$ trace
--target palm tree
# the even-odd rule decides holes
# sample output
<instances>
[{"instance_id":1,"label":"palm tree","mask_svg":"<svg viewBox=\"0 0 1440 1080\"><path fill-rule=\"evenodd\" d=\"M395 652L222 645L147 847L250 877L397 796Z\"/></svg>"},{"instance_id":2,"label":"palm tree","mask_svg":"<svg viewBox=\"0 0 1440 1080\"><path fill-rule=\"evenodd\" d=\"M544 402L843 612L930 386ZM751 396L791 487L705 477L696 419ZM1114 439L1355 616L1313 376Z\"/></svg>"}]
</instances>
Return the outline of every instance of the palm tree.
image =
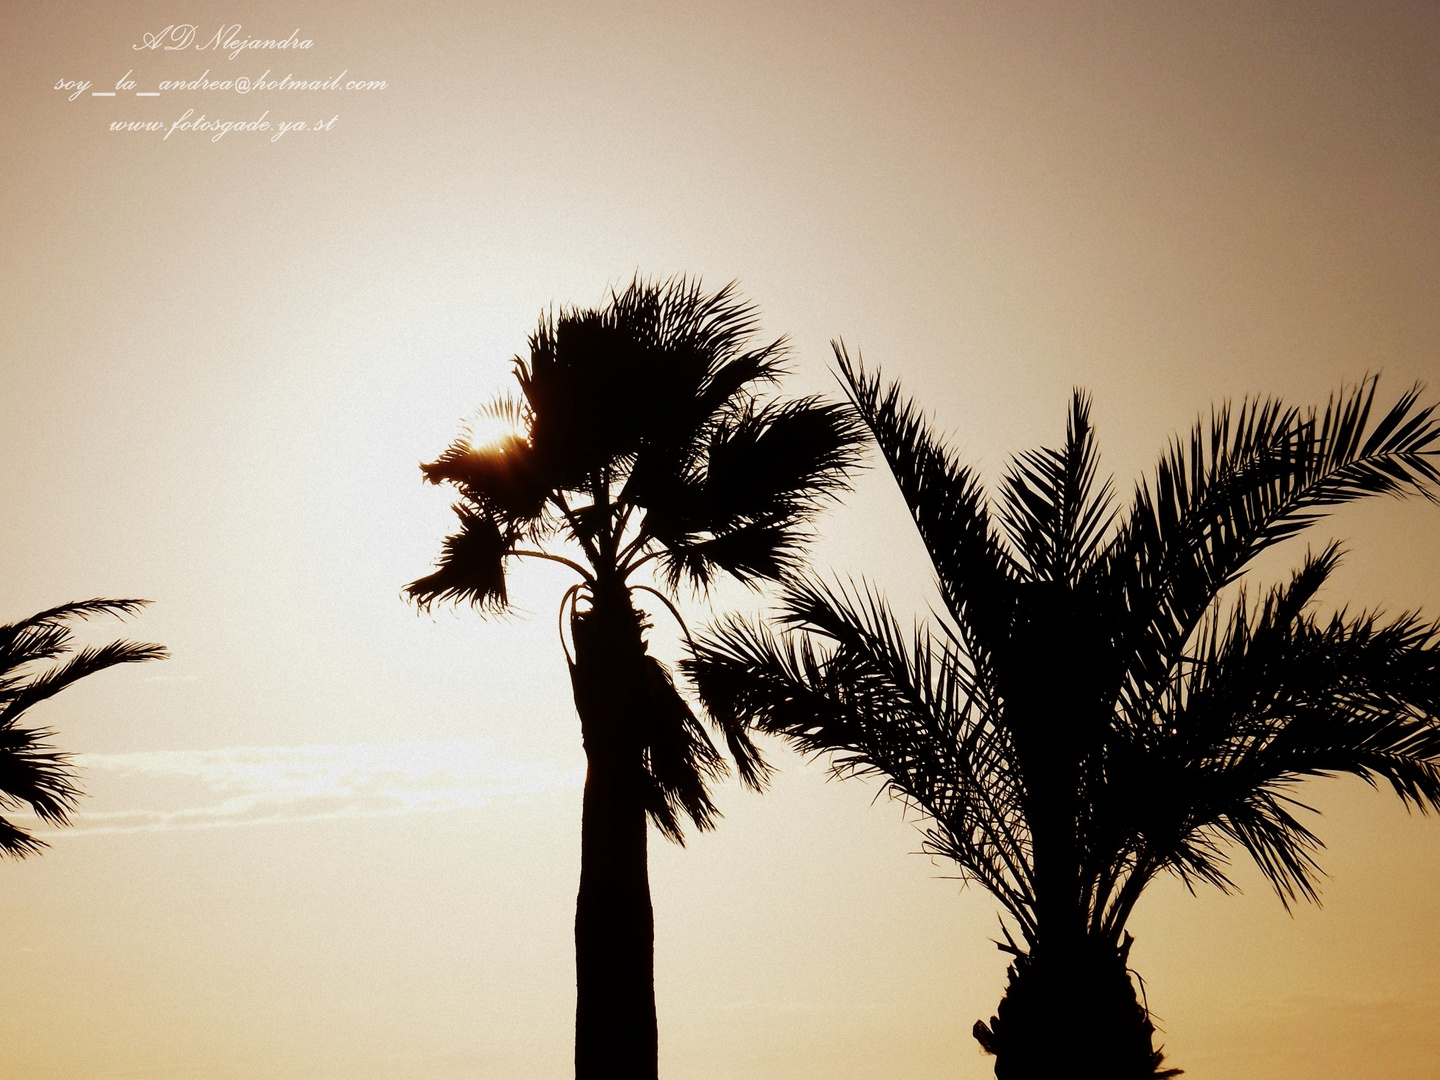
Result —
<instances>
[{"instance_id":1,"label":"palm tree","mask_svg":"<svg viewBox=\"0 0 1440 1080\"><path fill-rule=\"evenodd\" d=\"M455 486L460 531L446 539L435 572L409 585L407 593L424 607L443 600L466 601L488 613L507 608L506 565L516 558L539 558L565 565L579 577L560 602L574 643L569 670L587 758L576 925L577 1010L575 1056L577 1077L654 1078L657 1072L653 964L653 920L647 873L647 818L670 840L683 844L683 821L708 830L718 814L706 786L726 771L726 763L661 664L646 652L646 620L632 599L637 590L651 591L675 611L666 595L633 579L649 565L672 596L684 582L704 591L721 571L753 585L796 567L807 522L857 458L863 430L848 407L809 399L761 402L756 393L783 373L783 340L749 348L756 313L727 286L711 296L684 278L653 284L637 278L600 310L569 310L543 318L529 341L529 359L514 359L520 396L499 399L483 415L513 428L490 443L463 437L423 470L427 481ZM718 725L742 783L759 790L768 769L741 726Z\"/></svg>"},{"instance_id":2,"label":"palm tree","mask_svg":"<svg viewBox=\"0 0 1440 1080\"><path fill-rule=\"evenodd\" d=\"M907 634L873 588L807 582L785 589L782 633L730 618L701 638L686 665L710 714L724 723L782 735L803 752L828 753L838 774L872 774L928 817L927 845L989 891L1013 921L1001 948L1012 956L1006 993L994 1017L973 1027L1002 1080L1071 1075L1168 1077L1129 975L1127 921L1142 891L1162 871L1229 890L1226 849L1248 852L1285 904L1315 897L1319 841L1295 815L1295 786L1305 778L1346 773L1389 785L1408 806L1440 807L1440 629L1414 615L1314 614L1312 602L1341 557L1336 544L1309 554L1290 581L1257 597L1236 583L1259 553L1307 528L1330 507L1371 495L1437 492L1440 424L1412 390L1380 416L1373 378L1333 397L1322 412L1258 400L1220 409L1170 449L1125 516L1116 512L1110 482L1099 482L1088 397L1074 394L1064 446L1025 453L1012 463L996 500L929 429L916 406L836 347L844 380L902 492L934 567L943 609Z\"/></svg>"},{"instance_id":3,"label":"palm tree","mask_svg":"<svg viewBox=\"0 0 1440 1080\"><path fill-rule=\"evenodd\" d=\"M85 677L117 664L160 659L167 655L164 647L121 640L72 652L75 644L70 622L99 614L129 615L140 609L147 601L94 599L57 606L15 623L0 626L0 809L10 812L26 807L48 825L66 825L81 795L69 756L50 745L51 730L18 726L27 710ZM19 858L38 852L47 843L13 822L0 816L0 853Z\"/></svg>"}]
</instances>

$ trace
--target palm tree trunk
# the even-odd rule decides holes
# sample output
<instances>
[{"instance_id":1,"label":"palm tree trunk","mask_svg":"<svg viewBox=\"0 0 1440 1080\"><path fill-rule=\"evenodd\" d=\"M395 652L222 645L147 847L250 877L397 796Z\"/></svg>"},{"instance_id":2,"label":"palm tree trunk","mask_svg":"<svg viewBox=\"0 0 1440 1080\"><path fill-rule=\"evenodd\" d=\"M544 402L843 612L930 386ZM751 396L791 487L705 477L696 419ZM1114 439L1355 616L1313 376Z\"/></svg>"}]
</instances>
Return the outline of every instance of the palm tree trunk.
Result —
<instances>
[{"instance_id":1,"label":"palm tree trunk","mask_svg":"<svg viewBox=\"0 0 1440 1080\"><path fill-rule=\"evenodd\" d=\"M648 882L646 813L642 797L643 767L637 710L643 694L645 653L639 616L622 587L596 591L591 610L572 619L575 657L570 674L588 762L583 804L580 883L575 922L577 990L575 1066L576 1080L656 1080L658 1067L653 965L654 946L653 913Z\"/></svg>"},{"instance_id":2,"label":"palm tree trunk","mask_svg":"<svg viewBox=\"0 0 1440 1080\"><path fill-rule=\"evenodd\" d=\"M1081 882L1082 754L1100 723L1092 694L1083 690L1100 660L1082 650L1049 650L1051 678L1014 681L1009 706L1026 787L1026 814L1031 832L1036 895L1036 938L1030 953L1017 952L1004 996L988 1026L978 1021L973 1030L977 1041L996 1058L996 1080L1037 1080L1090 1075L1112 1080L1156 1080L1179 1072L1159 1069L1162 1055L1152 1047L1153 1026L1128 972L1129 934L1122 944L1087 932L1087 902ZM1057 610L1028 631L1035 636L1028 651L1042 652L1046 625L1065 626L1066 614Z\"/></svg>"},{"instance_id":3,"label":"palm tree trunk","mask_svg":"<svg viewBox=\"0 0 1440 1080\"><path fill-rule=\"evenodd\" d=\"M977 1021L973 1033L984 1049L995 1056L996 1080L1053 1080L1058 1077L1091 1075L1109 1080L1152 1080L1179 1075L1180 1069L1161 1069L1162 1053L1152 1047L1154 1029L1147 1012L1138 999L1127 968L1131 939L1127 933L1122 945L1086 937L1078 946L1019 953L1010 967L1006 993L989 1025Z\"/></svg>"}]
</instances>

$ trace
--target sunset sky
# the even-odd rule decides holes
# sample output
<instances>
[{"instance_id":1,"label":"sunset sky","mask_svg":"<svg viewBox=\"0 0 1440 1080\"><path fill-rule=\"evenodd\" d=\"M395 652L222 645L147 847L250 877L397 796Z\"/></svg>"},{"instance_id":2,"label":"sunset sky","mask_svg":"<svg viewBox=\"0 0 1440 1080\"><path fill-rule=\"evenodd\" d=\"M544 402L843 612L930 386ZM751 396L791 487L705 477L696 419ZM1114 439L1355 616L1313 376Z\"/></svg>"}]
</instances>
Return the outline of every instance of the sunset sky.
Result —
<instances>
[{"instance_id":1,"label":"sunset sky","mask_svg":"<svg viewBox=\"0 0 1440 1080\"><path fill-rule=\"evenodd\" d=\"M0 623L91 595L150 598L139 618L90 630L166 644L172 659L104 672L32 712L81 763L90 799L43 856L0 865L0 1076L39 1080L546 1080L570 1076L574 998L572 933L584 760L555 619L564 569L517 570L513 618L407 607L400 588L428 570L454 515L418 470L508 378L510 360L551 305L595 305L636 273L737 282L795 357L788 391L833 393L831 338L898 379L992 481L1013 453L1060 440L1072 386L1091 390L1104 465L1127 494L1173 435L1224 398L1271 394L1305 405L1376 371L1387 403L1418 380L1440 401L1440 8L1432 3L586 3L14 2L0 8L0 535ZM779 777L763 797L724 785L720 828L679 850L652 835L661 1072L670 1080L978 1080L993 1075L969 1028L992 1013L1005 983L996 904L927 856L900 806L774 744ZM1169 1061L1195 1080L1431 1080L1440 1056L1440 824L1353 780L1306 788L1326 844L1323 905L1288 913L1247 865L1236 897L1158 882L1133 919L1134 953ZM1440 612L1440 507L1417 500L1360 503L1260 566L1263 582L1333 536L1351 551L1322 605ZM929 572L892 483L874 468L823 522L814 568L876 581L906 618L929 602ZM163 80L259 80L265 72L335 88L156 90ZM311 48L229 54L194 47L236 23L240 38L310 40ZM693 625L765 599L729 586L683 606ZM270 131L168 131L189 109L211 121L269 121ZM199 27L189 49L134 48L181 20ZM676 657L673 622L656 618L655 651Z\"/></svg>"}]
</instances>

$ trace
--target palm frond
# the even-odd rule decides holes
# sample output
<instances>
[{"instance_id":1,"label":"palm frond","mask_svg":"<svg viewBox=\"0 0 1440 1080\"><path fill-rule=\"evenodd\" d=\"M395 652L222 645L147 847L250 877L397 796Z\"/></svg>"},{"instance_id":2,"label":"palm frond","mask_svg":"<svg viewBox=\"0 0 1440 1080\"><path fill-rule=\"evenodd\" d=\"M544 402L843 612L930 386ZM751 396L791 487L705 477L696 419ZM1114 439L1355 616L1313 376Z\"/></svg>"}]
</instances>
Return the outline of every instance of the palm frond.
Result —
<instances>
[{"instance_id":1,"label":"palm frond","mask_svg":"<svg viewBox=\"0 0 1440 1080\"><path fill-rule=\"evenodd\" d=\"M746 410L714 434L706 456L704 486L705 514L716 526L743 519L770 518L794 522L818 509L824 500L848 489L848 474L859 465L862 430L852 408L809 397Z\"/></svg>"},{"instance_id":2,"label":"palm frond","mask_svg":"<svg viewBox=\"0 0 1440 1080\"><path fill-rule=\"evenodd\" d=\"M786 372L787 345L783 337L765 345L736 354L727 352L710 363L708 372L695 398L694 415L704 419L724 417L727 409L735 408L752 399L758 387L773 387Z\"/></svg>"},{"instance_id":3,"label":"palm frond","mask_svg":"<svg viewBox=\"0 0 1440 1080\"><path fill-rule=\"evenodd\" d=\"M664 666L648 654L645 658L646 683L644 705L639 714L643 719L642 739L644 769L649 782L647 804L650 819L668 840L684 846L683 819L687 819L700 831L712 829L719 814L708 793L708 784L724 776L727 767L701 724L677 690Z\"/></svg>"},{"instance_id":4,"label":"palm frond","mask_svg":"<svg viewBox=\"0 0 1440 1080\"><path fill-rule=\"evenodd\" d=\"M460 601L486 612L497 613L504 610L508 602L504 566L504 561L513 546L493 516L477 509L472 505L457 504L454 509L460 520L461 531L446 537L434 572L407 585L405 594L423 610L428 610L437 602Z\"/></svg>"},{"instance_id":5,"label":"palm frond","mask_svg":"<svg viewBox=\"0 0 1440 1080\"><path fill-rule=\"evenodd\" d=\"M25 665L56 658L70 648L72 632L66 621L76 619L86 619L98 615L110 615L124 618L136 613L149 602L137 599L94 599L70 603L44 610L18 622L0 626L0 694L14 679L21 678L16 670Z\"/></svg>"},{"instance_id":6,"label":"palm frond","mask_svg":"<svg viewBox=\"0 0 1440 1080\"><path fill-rule=\"evenodd\" d=\"M669 482L637 487L635 500L648 511L647 528L662 545L661 571L672 589L683 580L704 589L718 572L727 572L745 582L778 578L797 564L799 551L810 537L804 528L828 500L848 487L848 475L860 462L861 428L850 408L807 398L740 410L714 431L700 471L692 476L671 475Z\"/></svg>"},{"instance_id":7,"label":"palm frond","mask_svg":"<svg viewBox=\"0 0 1440 1080\"><path fill-rule=\"evenodd\" d=\"M1216 617L1176 690L1163 699L1156 725L1166 732L1137 765L1151 776L1143 843L1158 865L1172 865L1181 871L1216 865L1213 835L1236 841L1251 855L1285 902L1314 898L1316 839L1288 812L1295 800L1286 793L1304 778L1351 774L1373 785L1385 780L1403 801L1422 810L1440 807L1440 628L1409 614L1386 624L1368 613L1350 619L1342 611L1322 626L1304 609L1339 557L1334 545L1309 558L1287 586L1274 589L1255 613L1242 596L1222 631Z\"/></svg>"},{"instance_id":8,"label":"palm frond","mask_svg":"<svg viewBox=\"0 0 1440 1080\"><path fill-rule=\"evenodd\" d=\"M70 755L57 750L49 743L54 733L45 729L22 729L6 725L0 732L0 807L10 811L26 805L47 824L64 825L81 797Z\"/></svg>"},{"instance_id":9,"label":"palm frond","mask_svg":"<svg viewBox=\"0 0 1440 1080\"><path fill-rule=\"evenodd\" d=\"M975 472L958 461L929 430L917 405L903 397L898 384L883 386L880 373L867 374L859 359L852 361L842 343L833 346L847 394L874 437L898 485L934 567L940 590L973 663L983 668L1008 637L1016 601L1016 576L1013 561L1004 547L990 515L985 494Z\"/></svg>"},{"instance_id":10,"label":"palm frond","mask_svg":"<svg viewBox=\"0 0 1440 1080\"><path fill-rule=\"evenodd\" d=\"M1075 583L1097 558L1102 540L1115 518L1112 481L1107 480L1097 488L1098 454L1090 418L1090 398L1077 388L1073 395L1064 448L1033 451L1020 456L1005 475L1002 487L1001 517L1018 552L1022 555L1028 580Z\"/></svg>"},{"instance_id":11,"label":"palm frond","mask_svg":"<svg viewBox=\"0 0 1440 1080\"><path fill-rule=\"evenodd\" d=\"M929 845L950 857L1006 903L1024 927L1034 929L1033 906L1026 863L1028 841L1018 814L1018 793L1006 768L1007 736L974 708L961 659L919 628L908 640L877 596L868 593L854 597L798 582L783 597L786 622L807 632L778 637L766 628L730 618L698 639L683 665L711 715L764 732L782 735L804 753L833 754L832 769L841 775L864 774L879 776L892 793L928 816L934 824L927 834ZM830 643L823 652L816 647L816 637Z\"/></svg>"},{"instance_id":12,"label":"palm frond","mask_svg":"<svg viewBox=\"0 0 1440 1080\"><path fill-rule=\"evenodd\" d=\"M0 816L0 854L17 859L21 859L40 852L48 845L46 841L42 840Z\"/></svg>"},{"instance_id":13,"label":"palm frond","mask_svg":"<svg viewBox=\"0 0 1440 1080\"><path fill-rule=\"evenodd\" d=\"M53 696L81 679L118 664L163 659L168 655L167 650L158 644L120 640L98 647L88 647L73 655L62 664L31 679L12 692L0 694L0 728L9 727L30 707Z\"/></svg>"},{"instance_id":14,"label":"palm frond","mask_svg":"<svg viewBox=\"0 0 1440 1080\"><path fill-rule=\"evenodd\" d=\"M85 677L119 664L161 659L169 655L161 645L120 640L71 652L75 644L69 621L103 615L131 616L147 603L140 599L94 599L56 606L0 628L0 809L11 810L27 807L43 821L53 825L65 825L81 794L68 755L51 746L52 731L18 726L26 711ZM0 818L0 854L19 858L39 851L46 844L12 822Z\"/></svg>"},{"instance_id":15,"label":"palm frond","mask_svg":"<svg viewBox=\"0 0 1440 1080\"><path fill-rule=\"evenodd\" d=\"M780 578L798 566L804 537L781 523L763 520L742 524L718 535L679 539L667 545L659 554L659 571L663 583L673 591L686 581L698 589L707 589L721 568L743 583L751 586Z\"/></svg>"},{"instance_id":16,"label":"palm frond","mask_svg":"<svg viewBox=\"0 0 1440 1080\"><path fill-rule=\"evenodd\" d=\"M1216 593L1265 549L1309 526L1324 509L1370 495L1417 493L1433 498L1440 481L1440 426L1432 407L1418 408L1418 388L1403 395L1368 432L1377 380L1368 377L1358 387L1332 396L1324 410L1304 412L1269 401L1245 401L1237 411L1227 406L1213 415L1208 427L1197 423L1187 444L1174 443L1151 484L1140 485L1132 512L1107 554L1103 571L1115 603L1105 617L1131 667L1121 700L1135 716L1144 716Z\"/></svg>"},{"instance_id":17,"label":"palm frond","mask_svg":"<svg viewBox=\"0 0 1440 1080\"><path fill-rule=\"evenodd\" d=\"M19 627L37 626L43 623L57 623L74 618L88 618L98 615L107 615L124 618L136 614L151 602L143 599L115 599L93 598L88 600L66 603L37 613L21 621L0 629L1 632Z\"/></svg>"}]
</instances>

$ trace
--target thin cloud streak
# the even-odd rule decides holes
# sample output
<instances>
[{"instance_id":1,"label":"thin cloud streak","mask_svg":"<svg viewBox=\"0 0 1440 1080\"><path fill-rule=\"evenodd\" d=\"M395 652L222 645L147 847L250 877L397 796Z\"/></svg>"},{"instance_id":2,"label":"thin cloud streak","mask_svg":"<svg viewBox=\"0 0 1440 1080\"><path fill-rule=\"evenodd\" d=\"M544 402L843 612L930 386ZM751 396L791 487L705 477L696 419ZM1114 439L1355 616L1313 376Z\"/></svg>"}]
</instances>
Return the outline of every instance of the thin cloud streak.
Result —
<instances>
[{"instance_id":1,"label":"thin cloud streak","mask_svg":"<svg viewBox=\"0 0 1440 1080\"><path fill-rule=\"evenodd\" d=\"M581 787L584 768L507 760L496 755L487 744L474 741L417 741L396 743L291 747L234 747L211 750L176 750L76 755L73 763L83 771L85 786L113 805L112 785L130 791L142 784L150 805L76 813L71 829L45 830L47 836L108 834L265 825L480 808L497 801L513 801L551 791ZM168 810L152 808L155 803L179 803Z\"/></svg>"}]
</instances>

